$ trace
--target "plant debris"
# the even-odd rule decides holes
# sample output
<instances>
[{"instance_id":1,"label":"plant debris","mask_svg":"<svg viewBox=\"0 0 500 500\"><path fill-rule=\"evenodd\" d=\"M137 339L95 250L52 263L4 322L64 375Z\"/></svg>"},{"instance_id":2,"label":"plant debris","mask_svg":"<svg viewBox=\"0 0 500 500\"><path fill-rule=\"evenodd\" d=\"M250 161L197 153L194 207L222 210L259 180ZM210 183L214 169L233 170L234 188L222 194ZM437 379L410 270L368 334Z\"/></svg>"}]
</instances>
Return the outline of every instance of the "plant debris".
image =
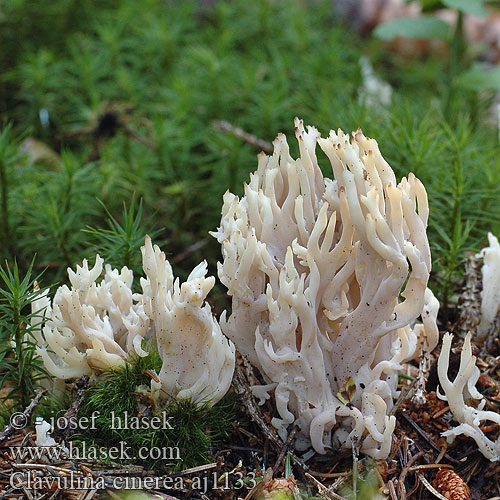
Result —
<instances>
[{"instance_id":1,"label":"plant debris","mask_svg":"<svg viewBox=\"0 0 500 500\"><path fill-rule=\"evenodd\" d=\"M56 435L58 444L36 455L35 434L31 427L20 429L5 438L0 448L0 498L61 499L124 498L125 486L141 489L152 498L205 500L212 499L289 498L368 499L414 500L440 498L451 500L474 500L494 498L500 494L500 465L483 459L473 441L463 436L448 444L440 435L453 424L447 403L438 398L435 391L430 391L422 405L416 405L410 399L403 402L395 412L398 423L389 459L380 461L360 458L357 465L358 471L354 478L352 458L348 452L304 457L289 449L294 437L292 428L286 443L281 442L270 423L275 413L271 405L258 406L247 387L260 377L243 357L239 357L235 383L236 391L242 403L242 413L233 422L227 435L212 452L213 461L198 466L167 470L159 462L152 468L144 464L103 461L67 456L75 437L82 441L82 436L67 434ZM478 387L489 395L486 404L494 409L500 402L497 375L490 365L483 363L484 371ZM95 393L95 386L85 389L87 381L80 380L74 398L65 416L86 415L82 410ZM481 429L493 438L500 433L498 426ZM129 381L140 372L127 376ZM357 495L352 494L356 483Z\"/></svg>"}]
</instances>

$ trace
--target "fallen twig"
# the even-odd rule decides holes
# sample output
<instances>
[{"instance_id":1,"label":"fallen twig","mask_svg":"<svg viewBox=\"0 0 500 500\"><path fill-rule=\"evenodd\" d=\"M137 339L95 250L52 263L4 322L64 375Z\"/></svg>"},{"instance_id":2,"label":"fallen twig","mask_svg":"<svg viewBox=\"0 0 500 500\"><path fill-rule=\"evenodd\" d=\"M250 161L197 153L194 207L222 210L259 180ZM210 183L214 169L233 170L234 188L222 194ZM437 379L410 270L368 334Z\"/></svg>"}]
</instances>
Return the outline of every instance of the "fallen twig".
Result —
<instances>
[{"instance_id":1,"label":"fallen twig","mask_svg":"<svg viewBox=\"0 0 500 500\"><path fill-rule=\"evenodd\" d=\"M217 463L215 462L213 463L207 464L200 466L187 469L168 475L167 477L175 477L187 475L208 470L213 469L217 467Z\"/></svg>"},{"instance_id":2,"label":"fallen twig","mask_svg":"<svg viewBox=\"0 0 500 500\"><path fill-rule=\"evenodd\" d=\"M422 347L422 352L419 364L418 374L415 380L413 385L414 389L412 399L413 404L418 407L422 407L427 401L426 394L426 385L430 370L430 351L426 348Z\"/></svg>"},{"instance_id":3,"label":"fallen twig","mask_svg":"<svg viewBox=\"0 0 500 500\"><path fill-rule=\"evenodd\" d=\"M475 331L480 321L481 315L481 301L480 292L482 288L482 284L481 263L479 259L473 252L467 254L467 260L465 264L465 272L464 274L465 280L462 292L458 300L459 320L458 327L464 336L469 331Z\"/></svg>"},{"instance_id":4,"label":"fallen twig","mask_svg":"<svg viewBox=\"0 0 500 500\"><path fill-rule=\"evenodd\" d=\"M186 250L179 254L178 254L171 259L171 262L176 263L180 262L194 253L198 251L204 247L208 242L208 238L205 238L189 246Z\"/></svg>"},{"instance_id":5,"label":"fallen twig","mask_svg":"<svg viewBox=\"0 0 500 500\"><path fill-rule=\"evenodd\" d=\"M443 457L445 456L448 446L446 440L440 452L436 458L435 463L440 463Z\"/></svg>"},{"instance_id":6,"label":"fallen twig","mask_svg":"<svg viewBox=\"0 0 500 500\"><path fill-rule=\"evenodd\" d=\"M449 411L450 411L450 408L447 404L447 406L440 410L434 414L432 415L432 419L436 419L440 417Z\"/></svg>"},{"instance_id":7,"label":"fallen twig","mask_svg":"<svg viewBox=\"0 0 500 500\"><path fill-rule=\"evenodd\" d=\"M350 471L341 472L337 473L324 473L316 471L310 470L309 469L309 473L315 477L320 477L329 479L336 478L346 477L352 474Z\"/></svg>"},{"instance_id":8,"label":"fallen twig","mask_svg":"<svg viewBox=\"0 0 500 500\"><path fill-rule=\"evenodd\" d=\"M406 491L404 485L407 473L411 470L411 466L420 458L425 454L422 452L420 452L415 455L411 457L409 461L406 463L401 471L398 481L398 486L400 495L403 499L403 490Z\"/></svg>"},{"instance_id":9,"label":"fallen twig","mask_svg":"<svg viewBox=\"0 0 500 500\"><path fill-rule=\"evenodd\" d=\"M447 464L423 464L421 465L413 466L408 468L408 472L413 472L418 470L429 469L433 469L437 468L442 469L454 469L453 465Z\"/></svg>"},{"instance_id":10,"label":"fallen twig","mask_svg":"<svg viewBox=\"0 0 500 500\"><path fill-rule=\"evenodd\" d=\"M102 476L127 475L136 475L140 474L140 475L144 474L144 467L139 466L132 468L105 469L96 469L95 471L87 467L80 463L79 466L84 472L96 475L98 474Z\"/></svg>"},{"instance_id":11,"label":"fallen twig","mask_svg":"<svg viewBox=\"0 0 500 500\"><path fill-rule=\"evenodd\" d=\"M106 492L112 499L117 500L121 500L121 497L119 496L110 489L107 489Z\"/></svg>"},{"instance_id":12,"label":"fallen twig","mask_svg":"<svg viewBox=\"0 0 500 500\"><path fill-rule=\"evenodd\" d=\"M419 481L423 484L426 489L434 495L441 500L448 500L447 498L438 492L424 476L423 474L419 473L417 474Z\"/></svg>"},{"instance_id":13,"label":"fallen twig","mask_svg":"<svg viewBox=\"0 0 500 500\"><path fill-rule=\"evenodd\" d=\"M80 406L83 400L84 394L89 384L89 377L86 375L84 375L75 382L75 386L77 390L74 398L70 406L64 415L65 422L68 422L77 417ZM66 442L77 430L72 428L69 425L64 427L65 428L59 432L61 436Z\"/></svg>"},{"instance_id":14,"label":"fallen twig","mask_svg":"<svg viewBox=\"0 0 500 500\"><path fill-rule=\"evenodd\" d=\"M127 125L122 124L122 128L125 135L133 139L137 142L153 150L158 150L158 146L155 144L144 138L137 133L133 130L126 126Z\"/></svg>"},{"instance_id":15,"label":"fallen twig","mask_svg":"<svg viewBox=\"0 0 500 500\"><path fill-rule=\"evenodd\" d=\"M411 381L413 382L409 385L403 385L399 396L391 410L390 409L389 416L397 415L396 414L402 404L408 399L409 399L411 393L414 388L415 384L415 381Z\"/></svg>"},{"instance_id":16,"label":"fallen twig","mask_svg":"<svg viewBox=\"0 0 500 500\"><path fill-rule=\"evenodd\" d=\"M353 499L356 500L357 498L357 489L358 467L358 458L359 452L357 440L353 438L352 441L352 452L353 466L352 470L353 482Z\"/></svg>"},{"instance_id":17,"label":"fallen twig","mask_svg":"<svg viewBox=\"0 0 500 500\"><path fill-rule=\"evenodd\" d=\"M337 500L348 500L334 492L333 489L339 486L335 485L331 487L327 487L310 474L306 472L305 475L309 480L311 480L318 490L318 493L322 496L326 498Z\"/></svg>"},{"instance_id":18,"label":"fallen twig","mask_svg":"<svg viewBox=\"0 0 500 500\"><path fill-rule=\"evenodd\" d=\"M238 127L233 126L232 124L227 121L223 120L221 121L213 121L212 125L214 129L234 136L255 147L267 153L273 153L273 148L272 144L257 137L249 133Z\"/></svg>"},{"instance_id":19,"label":"fallen twig","mask_svg":"<svg viewBox=\"0 0 500 500\"><path fill-rule=\"evenodd\" d=\"M281 451L283 443L276 433L269 427L262 415L253 395L250 390L241 366L237 363L236 367L234 380L236 391L240 396L251 418L261 429L265 437ZM298 457L290 450L290 458L305 471L309 471L309 468L302 459Z\"/></svg>"},{"instance_id":20,"label":"fallen twig","mask_svg":"<svg viewBox=\"0 0 500 500\"><path fill-rule=\"evenodd\" d=\"M41 399L47 390L37 389L36 394L34 398L22 413L13 414L11 418L11 422L6 426L0 434L0 442L4 441L8 437L12 435L21 428L24 428L29 422L32 414L34 410L39 403Z\"/></svg>"},{"instance_id":21,"label":"fallen twig","mask_svg":"<svg viewBox=\"0 0 500 500\"><path fill-rule=\"evenodd\" d=\"M179 500L178 498L156 490L145 490L149 493L157 497L159 497L165 500ZM120 497L120 500L123 498L124 497Z\"/></svg>"},{"instance_id":22,"label":"fallen twig","mask_svg":"<svg viewBox=\"0 0 500 500\"><path fill-rule=\"evenodd\" d=\"M422 437L431 445L433 449L439 453L441 452L441 449L427 434L408 414L402 412L401 414L406 421L413 427L418 434ZM445 453L445 458L451 462L456 464L460 464L460 462L449 455L449 454Z\"/></svg>"},{"instance_id":23,"label":"fallen twig","mask_svg":"<svg viewBox=\"0 0 500 500\"><path fill-rule=\"evenodd\" d=\"M262 480L257 483L247 494L243 500L251 500L256 494L261 493L264 489L270 482L273 478L273 473L271 468L268 468L264 473Z\"/></svg>"},{"instance_id":24,"label":"fallen twig","mask_svg":"<svg viewBox=\"0 0 500 500\"><path fill-rule=\"evenodd\" d=\"M272 470L273 474L274 475L281 463L285 455L293 440L298 429L298 427L294 426L291 431L287 438L286 442L284 443L279 455Z\"/></svg>"},{"instance_id":25,"label":"fallen twig","mask_svg":"<svg viewBox=\"0 0 500 500\"><path fill-rule=\"evenodd\" d=\"M398 498L395 489L393 480L391 479L388 483L388 487L391 499L392 500L397 500Z\"/></svg>"}]
</instances>

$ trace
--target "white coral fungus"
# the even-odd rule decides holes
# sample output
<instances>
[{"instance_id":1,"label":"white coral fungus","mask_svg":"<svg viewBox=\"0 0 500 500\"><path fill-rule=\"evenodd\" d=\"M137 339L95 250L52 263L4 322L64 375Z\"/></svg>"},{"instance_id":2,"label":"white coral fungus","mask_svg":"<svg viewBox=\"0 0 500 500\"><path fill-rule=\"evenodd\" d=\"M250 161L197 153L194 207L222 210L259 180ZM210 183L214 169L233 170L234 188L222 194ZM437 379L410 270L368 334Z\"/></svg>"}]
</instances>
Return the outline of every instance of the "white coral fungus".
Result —
<instances>
[{"instance_id":1,"label":"white coral fungus","mask_svg":"<svg viewBox=\"0 0 500 500\"><path fill-rule=\"evenodd\" d=\"M233 344L224 337L208 303L203 304L207 295L214 285L215 277L206 277L207 265L205 261L195 267L184 283L180 284L178 279L174 280L172 269L164 254L155 244L154 248L148 235L145 244L142 248L143 266L147 279L142 279L144 309L153 322L158 350L163 363L159 376L164 394L180 399L189 398L196 402L209 401L213 404L222 398L229 388L233 376L235 361L235 349Z\"/></svg>"},{"instance_id":2,"label":"white coral fungus","mask_svg":"<svg viewBox=\"0 0 500 500\"><path fill-rule=\"evenodd\" d=\"M433 349L438 339L436 320L438 305L430 290L426 290L431 264L426 231L428 208L426 192L420 181L412 174L397 184L394 173L382 156L375 140L365 137L359 129L351 139L340 130L323 140L315 128L304 129L302 121L296 120L296 135L300 150L300 159L291 158L285 135L277 135L272 156L258 155L258 170L253 173L241 199L229 192L225 193L220 228L213 234L222 245L223 261L218 268L219 277L232 296L232 312L228 319L221 317L222 330L262 373L274 394L279 417L272 420L282 436L286 435L288 424L297 423L300 429L297 447L311 446L321 454L337 444L349 447L356 441L363 452L376 458L387 457L396 420L389 413L396 395L398 373L404 362L419 355L422 347ZM315 153L317 142L326 154L333 168L334 180L323 177ZM424 324L414 325L420 315Z\"/></svg>"},{"instance_id":3,"label":"white coral fungus","mask_svg":"<svg viewBox=\"0 0 500 500\"><path fill-rule=\"evenodd\" d=\"M500 461L500 438L495 441L489 439L480 428L483 422L490 421L500 425L500 414L492 411L483 410L486 401L478 391L475 386L481 373L475 363L477 358L472 355L471 334L467 334L461 351L459 370L453 382L448 378L449 357L451 349L452 337L451 333L446 333L443 339L441 352L438 359L438 376L444 395L437 394L442 399L447 401L454 418L460 424L442 434L447 437L448 442L453 442L456 436L463 434L474 439L484 456L493 461ZM478 400L477 408L468 404L472 400Z\"/></svg>"},{"instance_id":4,"label":"white coral fungus","mask_svg":"<svg viewBox=\"0 0 500 500\"><path fill-rule=\"evenodd\" d=\"M66 286L59 287L51 304L46 292L32 304L34 315L32 323L38 351L48 372L59 379L74 378L100 370L122 366L133 355L147 356L141 345L146 334L155 338L162 363L158 381L153 380L150 389L141 386L140 391L150 393L155 400L173 397L178 399L189 398L196 402L213 404L222 398L230 387L235 363L235 349L233 344L225 338L205 299L215 282L215 277L206 277L207 263L203 262L194 269L184 284L174 279L171 267L163 252L146 235L145 246L141 248L146 279L141 278L143 293L132 293L133 273L124 266L120 272L106 264L104 277L99 284L95 283L102 274L103 260L97 255L94 267L89 269L86 259L75 271L68 269L71 289Z\"/></svg>"},{"instance_id":5,"label":"white coral fungus","mask_svg":"<svg viewBox=\"0 0 500 500\"><path fill-rule=\"evenodd\" d=\"M57 443L51 435L53 431L51 424L47 422L42 418L38 417L35 422L36 438L35 445L38 447L48 447L53 446Z\"/></svg>"},{"instance_id":6,"label":"white coral fungus","mask_svg":"<svg viewBox=\"0 0 500 500\"><path fill-rule=\"evenodd\" d=\"M103 259L97 254L95 264L90 270L86 259L75 271L68 269L71 288L65 285L58 288L51 304L46 293L39 297L32 305L33 312L41 312L44 319L37 314L33 321L38 326L45 323L41 330L35 333L38 345L37 352L41 357L48 372L59 379L73 378L92 373L96 369L106 369L122 365L131 351L143 356L147 354L141 348L141 341L148 329L149 319L145 314L142 305L132 292L133 272L124 266L120 272L106 264L104 277L98 285L96 281L102 274Z\"/></svg>"},{"instance_id":7,"label":"white coral fungus","mask_svg":"<svg viewBox=\"0 0 500 500\"><path fill-rule=\"evenodd\" d=\"M500 310L500 245L498 240L492 233L488 233L489 246L481 250L477 257L482 257L484 261L482 272L481 311L481 320L477 330L477 339L484 340L493 324L496 317Z\"/></svg>"}]
</instances>

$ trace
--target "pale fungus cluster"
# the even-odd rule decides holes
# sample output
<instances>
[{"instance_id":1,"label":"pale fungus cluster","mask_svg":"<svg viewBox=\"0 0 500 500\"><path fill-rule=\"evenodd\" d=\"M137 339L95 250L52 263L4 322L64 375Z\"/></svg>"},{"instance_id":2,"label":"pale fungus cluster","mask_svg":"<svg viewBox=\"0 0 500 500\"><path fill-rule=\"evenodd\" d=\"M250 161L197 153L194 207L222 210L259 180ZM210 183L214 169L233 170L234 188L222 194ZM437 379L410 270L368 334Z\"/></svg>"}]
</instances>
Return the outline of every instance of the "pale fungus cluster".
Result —
<instances>
[{"instance_id":1,"label":"pale fungus cluster","mask_svg":"<svg viewBox=\"0 0 500 500\"><path fill-rule=\"evenodd\" d=\"M376 141L357 131L350 137L339 130L322 139L318 131L295 120L300 156L292 159L285 135L277 135L272 155L259 154L257 167L240 198L229 192L225 193L220 227L212 234L222 246L222 257L217 274L231 298L231 313L216 320L206 299L216 280L207 276L207 262L198 265L183 284L176 280L165 254L147 238L142 253L145 277L141 279L142 293L132 292L133 273L125 267L120 271L106 266L102 280L102 260L98 255L93 269L86 263L69 273L71 287L60 287L51 302L46 295L39 298L33 308L45 311L45 319L38 318L38 352L51 375L65 379L120 365L135 355L145 356L143 339L153 338L163 363L155 390L164 398L173 397L216 402L226 393L232 381L236 347L260 371L265 383L251 388L261 402L272 397L277 413L272 423L284 439L292 424L298 426L296 449L312 448L320 454L339 447L356 447L373 458L385 458L389 454L396 418L390 413L398 394L398 375L405 363L433 350L440 338L436 322L439 304L427 285L432 263L426 232L429 211L425 187L412 173L398 183L393 170L381 155ZM479 398L474 386L479 372L470 351L470 337L466 341L459 374L453 383L446 376L451 338L446 335L439 363L439 378L449 405L461 426L447 433L450 437L462 433L472 436L489 459L499 458L499 445L480 437L479 422L486 419L498 422L498 416L465 405L468 397ZM324 177L316 155L317 144L330 164L332 177ZM485 251L486 266L490 255Z\"/></svg>"},{"instance_id":2,"label":"pale fungus cluster","mask_svg":"<svg viewBox=\"0 0 500 500\"><path fill-rule=\"evenodd\" d=\"M439 382L444 394L438 396L447 401L454 418L460 424L443 433L447 438L448 442L453 442L456 437L463 434L475 440L480 450L486 458L495 461L500 460L500 438L494 441L488 438L480 428L483 423L489 421L500 425L500 413L484 410L486 401L484 397L475 387L480 375L479 369L476 365L476 357L472 355L471 334L467 334L461 353L459 370L453 382L448 377L448 371L452 337L451 333L446 333L443 338L442 349L438 361L438 372ZM473 403L474 399L477 403Z\"/></svg>"},{"instance_id":3,"label":"pale fungus cluster","mask_svg":"<svg viewBox=\"0 0 500 500\"><path fill-rule=\"evenodd\" d=\"M485 422L492 422L500 426L500 414L494 411L484 410L486 399L475 387L480 375L479 369L476 365L476 357L472 355L471 338L470 331L466 336L460 357L460 364L458 373L452 382L448 377L448 371L451 348L452 335L447 332L443 338L441 351L438 361L438 374L440 385L445 394L439 396L447 401L454 418L459 424L444 433L450 443L459 435L465 435L475 440L480 450L484 456L493 461L500 461L500 437L495 441L491 440L480 428ZM481 308L480 322L474 335L479 342L484 342L491 333L499 335L495 328L495 323L500 311L500 245L497 238L489 232L488 236L489 246L484 248L477 256L483 259L482 274Z\"/></svg>"},{"instance_id":4,"label":"pale fungus cluster","mask_svg":"<svg viewBox=\"0 0 500 500\"><path fill-rule=\"evenodd\" d=\"M90 270L86 259L75 271L68 269L71 288L65 285L58 288L51 302L46 293L35 301L32 306L34 312L41 312L45 316L42 329L34 329L38 344L37 351L43 360L46 370L56 378L65 379L91 374L93 370L121 366L130 354L146 355L141 346L142 340L149 327L149 321L139 298L132 293L133 272L124 266L120 272L106 264L104 276L101 281L97 283L103 272L103 259L97 254L94 265ZM36 316L33 320L35 326L43 321Z\"/></svg>"},{"instance_id":5,"label":"pale fungus cluster","mask_svg":"<svg viewBox=\"0 0 500 500\"><path fill-rule=\"evenodd\" d=\"M69 269L68 273L72 287L63 286L58 289L52 302L44 294L32 304L33 311L39 313L33 318L34 325L44 324L36 333L38 346L37 351L49 373L59 379L75 378L101 370L119 367L133 356L145 356L149 354L143 349L142 342L145 336L154 338L163 363L159 375L159 382L152 380L150 393L156 399L165 400L171 397L188 398L198 403L218 401L229 389L234 369L235 351L233 344L224 337L208 303L203 301L215 282L214 277L206 278L207 264L203 262L195 268L183 284L174 278L170 264L157 246L153 247L150 238L146 237L145 245L142 249L145 278L141 279L142 293L132 293L133 272L125 267L119 271L106 266L104 277L97 283L102 273L102 259L97 255L94 267L89 269L86 259L76 273Z\"/></svg>"},{"instance_id":6,"label":"pale fungus cluster","mask_svg":"<svg viewBox=\"0 0 500 500\"><path fill-rule=\"evenodd\" d=\"M254 387L254 392L264 398L273 393L279 416L272 421L283 437L289 425L295 423L301 431L296 445L304 449L311 445L319 454L339 445L350 447L356 440L363 452L376 458L388 456L395 420L389 413L397 396L398 373L405 362L421 354L422 349L433 350L438 340L436 321L438 303L427 287L431 263L426 231L428 209L426 193L422 184L412 175L398 183L392 170L382 157L375 141L366 137L358 130L351 139L340 130L323 140L315 128L304 129L302 122L297 120L295 129L301 156L295 160L291 157L285 136L280 134L275 141L273 156L260 155L257 171L252 175L241 199L230 193L225 194L220 228L214 234L222 246L223 259L217 274L232 296L232 314L221 318L221 329L263 374L268 385ZM324 178L315 154L317 142L329 159L334 179Z\"/></svg>"}]
</instances>

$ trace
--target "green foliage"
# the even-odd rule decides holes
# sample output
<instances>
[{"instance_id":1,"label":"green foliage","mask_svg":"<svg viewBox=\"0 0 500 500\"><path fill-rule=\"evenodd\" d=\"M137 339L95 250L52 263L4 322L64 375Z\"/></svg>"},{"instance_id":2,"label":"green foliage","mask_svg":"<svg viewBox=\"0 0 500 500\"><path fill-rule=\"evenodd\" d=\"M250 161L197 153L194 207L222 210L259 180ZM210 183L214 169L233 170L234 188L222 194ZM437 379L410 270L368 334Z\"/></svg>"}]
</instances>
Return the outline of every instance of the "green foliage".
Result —
<instances>
[{"instance_id":1,"label":"green foliage","mask_svg":"<svg viewBox=\"0 0 500 500\"><path fill-rule=\"evenodd\" d=\"M199 406L189 400L171 400L165 407L154 409L138 397L137 389L138 385L149 386L151 379L146 373L147 369L159 371L162 362L154 349L149 348L150 354L144 358L136 358L122 368L109 372L86 392L84 400L78 416L90 418L94 412L97 416L95 430L81 430L73 439L80 446L109 448L125 443L128 447L128 455L137 459L132 461L153 469L174 471L206 463L210 459L212 451L222 439L228 436L231 428L229 423L235 419L237 406L235 396L230 393L213 407L206 404ZM173 417L169 422L173 429L167 427L156 429L152 426L142 429L133 429L130 423L128 429L119 429L117 424L120 417L123 427L126 414L129 422L137 417L145 418L145 411L149 419L157 417ZM150 456L144 457L142 450L154 449L165 450L161 458ZM126 463L130 461L125 458L120 461Z\"/></svg>"},{"instance_id":2,"label":"green foliage","mask_svg":"<svg viewBox=\"0 0 500 500\"><path fill-rule=\"evenodd\" d=\"M485 2L482 0L442 0L442 2L446 7L457 10L463 13L481 17L487 16L488 12L485 7Z\"/></svg>"},{"instance_id":3,"label":"green foliage","mask_svg":"<svg viewBox=\"0 0 500 500\"><path fill-rule=\"evenodd\" d=\"M213 273L221 248L206 234L219 223L222 195L228 188L239 195L256 165L256 148L212 128L212 120L226 120L269 142L281 131L288 135L293 156L298 149L293 138L293 116L299 116L326 135L330 127L355 130L359 127L378 141L384 155L400 178L412 170L421 178L429 193L431 212L429 237L433 247L434 273L431 283L440 299L454 297L464 250L481 248L487 230L497 231L498 141L496 132L485 120L499 78L496 71L486 72L485 66L471 66L473 53L465 40L460 18L453 29L431 15L443 2L423 0L426 16L421 20L400 20L378 27L375 33L386 40L397 36L446 38L449 51L445 57L430 54L416 60L400 55L374 37L363 39L337 21L329 1L314 2L314 8L297 0L270 2L218 1L206 8L195 2L101 2L98 10L90 1L57 0L44 7L22 0L3 4L0 16L0 96L0 114L14 123L0 134L1 216L0 254L16 258L21 270L28 269L34 251L38 254L36 271L46 268L46 283L65 280L66 269L99 250L113 266L128 264L137 271L143 235L162 228L156 239L178 267L176 274L183 278L205 257ZM373 111L358 99L362 80L358 59L364 54L369 57L377 74L393 86L393 104ZM60 161L46 162L29 154L20 137L30 134L60 156ZM115 112L123 126L108 135L97 134L100 119L106 112ZM461 12L481 8L482 3L450 0L447 4ZM326 175L332 175L327 160L319 153L320 163ZM218 309L228 307L221 291Z\"/></svg>"},{"instance_id":4,"label":"green foliage","mask_svg":"<svg viewBox=\"0 0 500 500\"><path fill-rule=\"evenodd\" d=\"M376 469L376 464L368 460L366 465L358 475L355 482L356 486L356 493L354 493L354 488L347 485L341 488L339 492L341 496L349 500L353 499L358 500L381 500L385 497L379 493L379 481ZM352 479L349 484L353 484Z\"/></svg>"},{"instance_id":5,"label":"green foliage","mask_svg":"<svg viewBox=\"0 0 500 500\"><path fill-rule=\"evenodd\" d=\"M109 218L107 222L109 229L89 228L84 231L92 236L96 241L96 250L107 263L114 267L120 268L126 266L131 269L137 274L140 274L142 268L140 256L140 248L144 243L145 236L148 232L150 236L153 240L160 231L160 230L147 231L145 226L141 225L143 216L143 203L141 199L137 207L135 199L133 196L128 210L125 201L123 205L122 224L117 220L113 216L103 204L102 205Z\"/></svg>"},{"instance_id":6,"label":"green foliage","mask_svg":"<svg viewBox=\"0 0 500 500\"><path fill-rule=\"evenodd\" d=\"M469 89L476 91L492 91L496 92L500 87L500 68L498 67L491 69L484 63L475 63L471 68L457 77L457 85Z\"/></svg>"},{"instance_id":7,"label":"green foliage","mask_svg":"<svg viewBox=\"0 0 500 500\"><path fill-rule=\"evenodd\" d=\"M437 38L436 39L448 40L450 36L450 28L449 24L437 18L431 17L423 17L419 18L407 17L401 17L378 25L374 32L376 36L383 40L392 40L398 37L413 39Z\"/></svg>"},{"instance_id":8,"label":"green foliage","mask_svg":"<svg viewBox=\"0 0 500 500\"><path fill-rule=\"evenodd\" d=\"M20 277L17 263L15 261L12 269L7 265L0 267L0 367L0 387L7 387L7 393L3 398L12 402L20 409L24 409L29 403L37 386L47 375L36 355L36 340L34 335L43 316L44 311L31 311L31 304L43 291L34 289L35 280L32 279L32 263L29 267L24 278ZM35 326L31 324L33 318Z\"/></svg>"},{"instance_id":9,"label":"green foliage","mask_svg":"<svg viewBox=\"0 0 500 500\"><path fill-rule=\"evenodd\" d=\"M23 234L21 247L26 253L35 248L39 254L41 263L50 268L56 268L56 277L65 274L65 268L72 266L79 261L85 241L85 236L81 231L85 226L85 221L89 220L94 213L96 203L91 191L93 187L92 182L95 172L92 165L81 166L77 158L68 151L62 153L62 170L58 171L47 170L40 172L33 184L23 183L20 187L20 196L36 196L36 202L24 207L20 230Z\"/></svg>"},{"instance_id":10,"label":"green foliage","mask_svg":"<svg viewBox=\"0 0 500 500\"><path fill-rule=\"evenodd\" d=\"M19 143L20 139L14 136L12 130L12 124L6 124L0 132L0 239L3 243L0 247L0 257L6 258L14 254L15 250L15 237L11 223L11 206L12 202L10 198L11 180L14 168L21 155L19 148Z\"/></svg>"},{"instance_id":11,"label":"green foliage","mask_svg":"<svg viewBox=\"0 0 500 500\"><path fill-rule=\"evenodd\" d=\"M12 413L12 408L4 400L0 400L0 429L4 429L5 426L9 424Z\"/></svg>"},{"instance_id":12,"label":"green foliage","mask_svg":"<svg viewBox=\"0 0 500 500\"><path fill-rule=\"evenodd\" d=\"M443 2L432 0L421 0L422 10L426 13L432 13L444 6L456 10L457 18L453 29L440 18L429 15L416 18L403 17L388 21L377 26L373 34L383 40L393 40L399 37L410 39L440 39L448 42L448 63L446 67L447 82L445 87L444 108L445 115L449 121L455 120L457 104L460 100L457 90L459 88L466 89L475 93L487 90L498 92L499 76L496 70L491 71L486 65L476 64L471 68L473 58L464 29L464 14L485 17L488 13L482 0L443 0Z\"/></svg>"},{"instance_id":13,"label":"green foliage","mask_svg":"<svg viewBox=\"0 0 500 500\"><path fill-rule=\"evenodd\" d=\"M496 134L485 128L476 128L467 115L458 116L456 127L451 127L438 109L431 107L420 117L413 106L402 106L398 116L392 115L388 117L390 125L378 140L383 154L399 177L412 170L427 187L430 209L428 235L433 257L433 272L430 285L441 301L445 317L450 300L459 289L463 266L464 252L477 251L485 244L487 231L500 232L500 221L497 215L500 209L500 201L496 195L500 189L500 174L498 157L500 148Z\"/></svg>"}]
</instances>

